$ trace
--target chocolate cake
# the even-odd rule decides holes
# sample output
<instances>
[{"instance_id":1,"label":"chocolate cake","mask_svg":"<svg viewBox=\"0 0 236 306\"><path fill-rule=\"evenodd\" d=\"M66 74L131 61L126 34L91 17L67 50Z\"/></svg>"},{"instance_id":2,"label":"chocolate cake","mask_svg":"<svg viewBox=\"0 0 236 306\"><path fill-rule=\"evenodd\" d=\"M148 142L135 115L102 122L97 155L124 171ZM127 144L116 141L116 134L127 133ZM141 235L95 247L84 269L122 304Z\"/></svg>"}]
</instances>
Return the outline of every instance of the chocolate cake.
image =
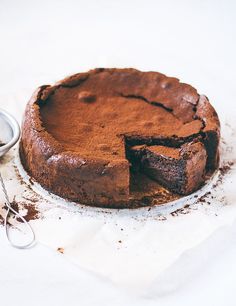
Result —
<instances>
[{"instance_id":1,"label":"chocolate cake","mask_svg":"<svg viewBox=\"0 0 236 306\"><path fill-rule=\"evenodd\" d=\"M203 184L206 176L217 168L219 157L218 149L220 133L220 126L217 114L205 95L199 95L192 86L182 83L176 78L172 78L156 72L143 72L133 69L106 69L100 68L68 77L52 86L46 85L38 88L27 105L22 126L22 135L20 145L20 153L22 164L29 174L46 189L62 197L85 204L97 206L122 208L164 203L190 193Z\"/></svg>"}]
</instances>

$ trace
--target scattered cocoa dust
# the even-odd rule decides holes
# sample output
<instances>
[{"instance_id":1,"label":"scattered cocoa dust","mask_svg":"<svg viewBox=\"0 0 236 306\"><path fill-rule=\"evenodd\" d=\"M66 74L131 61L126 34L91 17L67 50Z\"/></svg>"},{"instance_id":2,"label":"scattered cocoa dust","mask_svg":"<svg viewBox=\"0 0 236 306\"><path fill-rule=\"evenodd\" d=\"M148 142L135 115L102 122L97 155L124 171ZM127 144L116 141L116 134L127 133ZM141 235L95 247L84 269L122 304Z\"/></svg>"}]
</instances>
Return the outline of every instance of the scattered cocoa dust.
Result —
<instances>
[{"instance_id":1,"label":"scattered cocoa dust","mask_svg":"<svg viewBox=\"0 0 236 306\"><path fill-rule=\"evenodd\" d=\"M19 203L14 200L11 202L11 206L15 211L19 212L19 210L24 209L28 210L27 211L26 215L22 215L27 222L31 220L34 220L39 218L39 212L34 205L28 203L20 202ZM0 225L3 225L4 223L4 219L1 214L0 217ZM16 220L21 223L23 223L22 219L20 217L16 217ZM7 210L7 206L5 204L4 209ZM10 212L10 214L14 214L12 213Z\"/></svg>"},{"instance_id":2,"label":"scattered cocoa dust","mask_svg":"<svg viewBox=\"0 0 236 306\"><path fill-rule=\"evenodd\" d=\"M37 203L38 199L37 196L33 197L27 198L29 197L24 197L24 199L31 202L32 204L21 202L17 202L16 203L15 198L12 203L11 202L13 208L17 211L19 211L19 207L25 209L27 209L27 213L24 217L27 221L34 220L39 218L39 212L33 204ZM232 168L234 166L235 162L233 161L229 161L219 168L219 176L216 182L212 187L214 189L223 183L224 178ZM196 202L194 203L199 203L203 204L207 203L209 206L211 203L209 198L213 199L212 193L213 192L209 191L203 195L199 198L195 194ZM175 216L182 215L190 213L191 209L192 209L189 204L187 204L182 208L178 209L170 213L171 215L175 217ZM31 186L24 181L18 171L17 167L14 164L15 171L21 185L26 185L29 189L33 191ZM60 247L56 250L64 255L64 248ZM0 214L0 224L4 224L4 219ZM30 180L29 178L30 185L34 185L34 183L31 178ZM17 221L22 222L21 218L17 218L16 217ZM149 207L148 211L150 211L152 207ZM160 220L166 220L165 216L164 218ZM107 213L109 212L105 211L103 211Z\"/></svg>"},{"instance_id":3,"label":"scattered cocoa dust","mask_svg":"<svg viewBox=\"0 0 236 306\"><path fill-rule=\"evenodd\" d=\"M187 204L182 208L178 209L170 213L173 217L174 215L174 217L179 215L180 214L184 215L190 213L190 206L191 205Z\"/></svg>"},{"instance_id":4,"label":"scattered cocoa dust","mask_svg":"<svg viewBox=\"0 0 236 306\"><path fill-rule=\"evenodd\" d=\"M40 217L40 213L38 209L36 208L36 204L39 200L40 196L35 193L32 189L31 185L35 184L34 183L30 178L30 184L27 184L23 179L19 173L18 169L17 169L16 165L13 165L14 169L15 169L15 173L18 180L21 185L24 185L34 193L30 196L26 196L22 195L22 198L26 200L27 202L20 201L16 201L16 198L14 197L12 202L11 203L12 208L18 212L23 209L23 210L27 210L27 211L26 215L22 215L27 222L31 220L35 220L39 218ZM0 225L4 225L4 219L0 214ZM21 218L17 217L16 218L17 221L22 223L23 222ZM7 209L6 204L3 209Z\"/></svg>"},{"instance_id":5,"label":"scattered cocoa dust","mask_svg":"<svg viewBox=\"0 0 236 306\"><path fill-rule=\"evenodd\" d=\"M24 183L23 179L19 173L19 171L16 165L14 163L13 167L15 171L15 173L21 185L25 184Z\"/></svg>"},{"instance_id":6,"label":"scattered cocoa dust","mask_svg":"<svg viewBox=\"0 0 236 306\"><path fill-rule=\"evenodd\" d=\"M28 203L22 202L16 202L16 200L14 199L11 204L12 208L18 212L19 212L20 209L26 209L27 211L26 215L23 216L26 221L34 220L39 218L39 212L34 205ZM15 219L19 222L24 222L21 220L22 219L18 217Z\"/></svg>"},{"instance_id":7,"label":"scattered cocoa dust","mask_svg":"<svg viewBox=\"0 0 236 306\"><path fill-rule=\"evenodd\" d=\"M198 197L197 203L206 203L210 205L211 203L209 201L209 197L211 194L211 192L209 191L207 192L199 198Z\"/></svg>"},{"instance_id":8,"label":"scattered cocoa dust","mask_svg":"<svg viewBox=\"0 0 236 306\"><path fill-rule=\"evenodd\" d=\"M153 219L155 219L156 220L161 221L165 221L168 219L163 215L159 215Z\"/></svg>"},{"instance_id":9,"label":"scattered cocoa dust","mask_svg":"<svg viewBox=\"0 0 236 306\"><path fill-rule=\"evenodd\" d=\"M219 169L219 175L217 180L215 184L213 184L212 188L213 190L223 183L224 179L224 178L232 168L234 166L235 162L234 161L230 161L225 163ZM198 198L197 194L193 197L197 199L196 200L195 204L199 203L203 205L203 204L207 204L209 205L211 204L211 200L215 198L215 197L212 193L212 191L208 191L200 197ZM169 213L173 216L177 216L180 214L188 214L193 209L190 205L186 204L183 208L178 209L173 212ZM225 197L223 197L218 200L223 203L225 201Z\"/></svg>"},{"instance_id":10,"label":"scattered cocoa dust","mask_svg":"<svg viewBox=\"0 0 236 306\"><path fill-rule=\"evenodd\" d=\"M26 196L22 196L22 198L26 200L31 202L32 203L37 203L39 200L37 196L32 196L28 197Z\"/></svg>"},{"instance_id":11,"label":"scattered cocoa dust","mask_svg":"<svg viewBox=\"0 0 236 306\"><path fill-rule=\"evenodd\" d=\"M217 182L211 187L215 188L222 183L226 174L231 170L235 163L234 161L230 161L225 163L219 168L219 176Z\"/></svg>"}]
</instances>

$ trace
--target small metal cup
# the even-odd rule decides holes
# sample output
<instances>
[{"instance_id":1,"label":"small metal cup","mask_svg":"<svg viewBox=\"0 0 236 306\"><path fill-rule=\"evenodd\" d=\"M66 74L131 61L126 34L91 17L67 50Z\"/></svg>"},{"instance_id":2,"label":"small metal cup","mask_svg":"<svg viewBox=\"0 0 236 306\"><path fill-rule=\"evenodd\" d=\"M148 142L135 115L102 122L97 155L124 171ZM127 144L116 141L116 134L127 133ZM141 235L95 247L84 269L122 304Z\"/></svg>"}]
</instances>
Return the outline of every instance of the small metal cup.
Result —
<instances>
[{"instance_id":1,"label":"small metal cup","mask_svg":"<svg viewBox=\"0 0 236 306\"><path fill-rule=\"evenodd\" d=\"M0 157L7 153L12 146L17 142L20 136L20 129L19 125L14 117L12 117L9 113L2 109L0 109Z\"/></svg>"}]
</instances>

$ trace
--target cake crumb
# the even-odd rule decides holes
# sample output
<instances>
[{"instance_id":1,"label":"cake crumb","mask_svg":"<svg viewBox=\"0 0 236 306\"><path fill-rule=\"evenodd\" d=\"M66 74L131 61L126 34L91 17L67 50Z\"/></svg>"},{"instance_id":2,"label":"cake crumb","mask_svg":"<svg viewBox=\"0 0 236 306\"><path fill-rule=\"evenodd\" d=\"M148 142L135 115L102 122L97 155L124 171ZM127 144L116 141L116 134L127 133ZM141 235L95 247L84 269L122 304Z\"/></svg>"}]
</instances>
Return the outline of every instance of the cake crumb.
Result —
<instances>
[{"instance_id":1,"label":"cake crumb","mask_svg":"<svg viewBox=\"0 0 236 306\"><path fill-rule=\"evenodd\" d=\"M165 221L168 219L166 217L162 215L158 215L157 220L160 221Z\"/></svg>"},{"instance_id":2,"label":"cake crumb","mask_svg":"<svg viewBox=\"0 0 236 306\"><path fill-rule=\"evenodd\" d=\"M62 254L64 254L64 248L60 247L58 247L57 250L59 252Z\"/></svg>"},{"instance_id":3,"label":"cake crumb","mask_svg":"<svg viewBox=\"0 0 236 306\"><path fill-rule=\"evenodd\" d=\"M179 215L179 214L183 215L188 214L190 213L190 209L187 208L189 207L183 207L185 208L181 208L174 211L170 213L173 217L175 217ZM185 206L187 206L186 204Z\"/></svg>"},{"instance_id":4,"label":"cake crumb","mask_svg":"<svg viewBox=\"0 0 236 306\"><path fill-rule=\"evenodd\" d=\"M205 203L208 202L206 203L210 205L211 203L208 201L205 200L209 198L207 197L212 194L211 193L210 191L208 192L207 192L203 195L197 200L198 204L199 202L201 203Z\"/></svg>"}]
</instances>

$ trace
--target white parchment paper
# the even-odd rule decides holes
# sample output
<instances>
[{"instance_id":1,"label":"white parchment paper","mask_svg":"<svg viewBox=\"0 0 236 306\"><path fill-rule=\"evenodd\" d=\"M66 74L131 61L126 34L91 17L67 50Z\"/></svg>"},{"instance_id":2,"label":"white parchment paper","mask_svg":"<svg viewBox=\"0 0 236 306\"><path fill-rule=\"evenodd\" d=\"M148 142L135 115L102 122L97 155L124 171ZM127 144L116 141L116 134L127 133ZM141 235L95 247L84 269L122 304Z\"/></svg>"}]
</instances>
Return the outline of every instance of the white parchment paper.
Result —
<instances>
[{"instance_id":1,"label":"white parchment paper","mask_svg":"<svg viewBox=\"0 0 236 306\"><path fill-rule=\"evenodd\" d=\"M21 166L18 154L18 147L13 148L2 160L1 169L9 195L10 199L18 205L22 214L27 216L29 210L35 210L37 214L36 219L30 221L35 231L38 242L52 249L56 252L61 252L65 258L77 265L106 279L114 284L138 296L163 295L168 294L187 284L190 279L194 279L199 272L212 258L216 258L233 242L236 229L236 206L235 191L236 173L234 164L235 136L234 122L223 122L222 127L223 132L221 146L221 167L230 163L230 169L223 175L218 171L210 182L195 194L174 203L165 206L130 210L117 210L93 208L68 202L47 192L29 178ZM23 226L11 218L12 223L19 229L23 230ZM20 237L19 230L12 230L15 237ZM0 193L0 203L4 203L3 193ZM0 212L4 217L5 211L2 204Z\"/></svg>"},{"instance_id":2,"label":"white parchment paper","mask_svg":"<svg viewBox=\"0 0 236 306\"><path fill-rule=\"evenodd\" d=\"M210 190L212 195L204 196L206 202L197 202L197 197L167 209L142 209L134 211L109 211L75 206L53 197L27 182L26 176L23 183L18 174L20 168L15 147L6 155L0 164L10 197L20 207L23 214L38 213L38 219L30 221L35 230L38 243L34 248L22 251L11 248L6 241L4 228L0 225L0 305L49 306L79 306L125 306L190 306L235 306L236 262L236 225L235 166L225 175L221 184L213 190L213 183L200 193L204 194ZM236 74L236 2L232 0L217 1L181 0L151 0L147 1L137 0L114 1L108 0L66 0L14 1L0 0L0 107L8 111L21 121L25 105L35 88L43 84L52 84L67 75L97 67L133 67L145 71L152 70L179 77L181 81L191 84L201 93L207 95L219 114L222 125L222 162L235 160L236 98L235 84ZM4 215L4 198L0 191L0 215ZM22 239L22 231L14 230L12 237ZM171 215L172 211L189 204L193 204ZM12 218L11 222L23 230L22 225Z\"/></svg>"}]
</instances>

